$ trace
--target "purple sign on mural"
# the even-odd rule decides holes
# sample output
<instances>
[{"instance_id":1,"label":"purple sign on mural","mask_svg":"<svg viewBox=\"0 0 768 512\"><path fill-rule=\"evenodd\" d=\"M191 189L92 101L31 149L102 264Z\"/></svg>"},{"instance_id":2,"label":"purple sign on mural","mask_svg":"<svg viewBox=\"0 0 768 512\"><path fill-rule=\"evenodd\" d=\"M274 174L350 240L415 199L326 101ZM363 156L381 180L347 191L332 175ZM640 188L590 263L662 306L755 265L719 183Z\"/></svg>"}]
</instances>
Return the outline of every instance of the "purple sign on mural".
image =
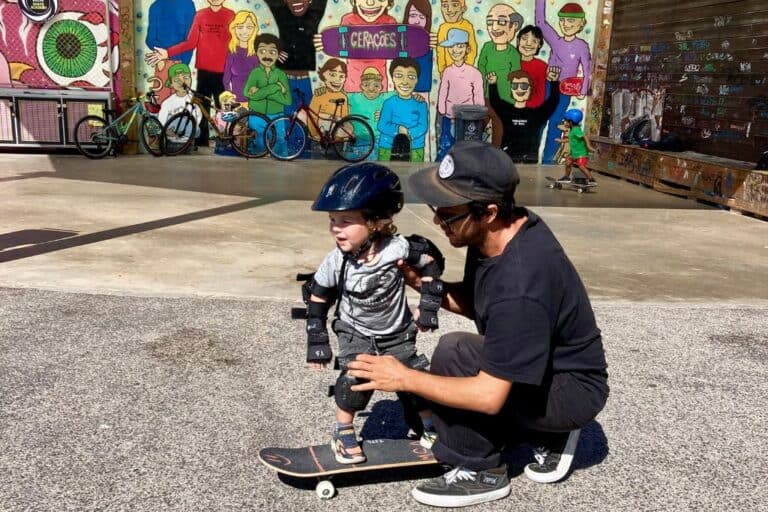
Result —
<instances>
[{"instance_id":1,"label":"purple sign on mural","mask_svg":"<svg viewBox=\"0 0 768 512\"><path fill-rule=\"evenodd\" d=\"M419 57L426 54L429 50L429 33L421 27L413 25L393 24L381 25L356 25L331 27L321 32L323 52L331 56L354 59L392 59L400 57Z\"/></svg>"}]
</instances>

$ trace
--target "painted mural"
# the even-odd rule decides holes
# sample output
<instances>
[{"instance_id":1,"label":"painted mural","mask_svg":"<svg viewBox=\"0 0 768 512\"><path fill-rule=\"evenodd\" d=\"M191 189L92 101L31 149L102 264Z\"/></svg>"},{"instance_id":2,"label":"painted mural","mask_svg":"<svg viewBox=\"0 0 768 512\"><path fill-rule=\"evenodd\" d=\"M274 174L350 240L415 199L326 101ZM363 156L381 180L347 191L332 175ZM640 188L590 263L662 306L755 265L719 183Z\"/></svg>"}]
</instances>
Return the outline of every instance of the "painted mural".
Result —
<instances>
[{"instance_id":1,"label":"painted mural","mask_svg":"<svg viewBox=\"0 0 768 512\"><path fill-rule=\"evenodd\" d=\"M316 114L319 124L331 122L335 100L344 99L342 112L366 116L378 135L371 159L429 161L442 157L455 141L455 109L470 106L486 107L490 121L484 136L520 162L554 162L561 135L560 122L567 108L585 108L590 89L591 54L599 1L511 0L504 2L466 0L147 0L135 4L135 35L138 88L155 90L163 100L173 101L180 91L173 88L171 72L188 67L193 88L211 98L214 109L231 108L231 101L222 106L221 98L234 98L239 107L252 109L271 117L294 111L302 98ZM207 140L207 130L201 130L201 143Z\"/></svg>"},{"instance_id":2,"label":"painted mural","mask_svg":"<svg viewBox=\"0 0 768 512\"><path fill-rule=\"evenodd\" d=\"M95 90L116 90L115 79L118 68L118 33L109 27L117 27L117 1L89 0L60 0L57 10L44 17L37 17L26 15L16 1L0 0L0 87L7 88L21 87L46 89L83 88Z\"/></svg>"}]
</instances>

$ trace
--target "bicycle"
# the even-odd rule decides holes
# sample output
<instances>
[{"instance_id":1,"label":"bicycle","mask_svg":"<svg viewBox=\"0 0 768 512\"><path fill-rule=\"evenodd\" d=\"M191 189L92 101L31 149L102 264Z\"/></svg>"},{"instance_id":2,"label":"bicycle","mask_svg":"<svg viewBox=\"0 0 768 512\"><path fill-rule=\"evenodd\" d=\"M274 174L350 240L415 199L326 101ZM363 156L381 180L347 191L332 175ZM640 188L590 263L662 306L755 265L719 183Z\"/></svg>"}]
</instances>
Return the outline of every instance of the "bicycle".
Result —
<instances>
[{"instance_id":1,"label":"bicycle","mask_svg":"<svg viewBox=\"0 0 768 512\"><path fill-rule=\"evenodd\" d=\"M127 134L137 117L141 119L139 123L139 140L142 146L151 154L155 156L162 156L164 152L163 126L155 115L159 110L155 93L151 91L144 96L140 95L125 101L135 103L119 117L112 119L117 111L113 109L103 109L104 116L92 115L87 115L78 120L74 128L74 140L77 148L84 156L94 159L100 159L110 153L116 156L118 147L129 141Z\"/></svg>"},{"instance_id":2,"label":"bicycle","mask_svg":"<svg viewBox=\"0 0 768 512\"><path fill-rule=\"evenodd\" d=\"M300 100L298 107L292 114L279 116L273 119L266 128L265 141L267 149L272 156L279 160L293 160L303 152L310 138L320 143L326 153L331 145L339 157L349 162L358 162L367 158L374 148L374 134L365 117L352 114L337 120L338 111L344 103L345 99L337 99L332 101L335 105L332 122L327 129L318 123L319 115L306 104L304 93L299 89L294 89ZM301 112L305 113L315 132L320 134L319 139L308 134L307 124L298 117Z\"/></svg>"},{"instance_id":3,"label":"bicycle","mask_svg":"<svg viewBox=\"0 0 768 512\"><path fill-rule=\"evenodd\" d=\"M163 128L166 141L165 153L172 156L183 153L192 145L197 134L197 122L192 110L197 108L208 122L221 142L232 146L238 154L247 158L258 158L267 154L267 149L262 137L269 122L269 118L262 114L250 110L239 115L229 123L226 133L218 127L215 120L209 113L210 100L198 92L186 87L186 90L192 94L192 100L187 102L185 109L171 116L166 122Z\"/></svg>"}]
</instances>

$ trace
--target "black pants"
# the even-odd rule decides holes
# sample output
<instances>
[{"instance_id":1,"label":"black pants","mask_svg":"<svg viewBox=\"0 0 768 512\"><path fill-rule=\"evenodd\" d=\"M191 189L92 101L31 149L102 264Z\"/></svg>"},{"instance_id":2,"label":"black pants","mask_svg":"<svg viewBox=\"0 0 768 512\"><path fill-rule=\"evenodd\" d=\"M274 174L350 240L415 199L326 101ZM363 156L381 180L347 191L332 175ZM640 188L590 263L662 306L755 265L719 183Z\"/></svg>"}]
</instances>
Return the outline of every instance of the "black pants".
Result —
<instances>
[{"instance_id":1,"label":"black pants","mask_svg":"<svg viewBox=\"0 0 768 512\"><path fill-rule=\"evenodd\" d=\"M469 411L434 405L434 421L438 439L433 448L436 459L455 466L459 465L478 471L500 466L501 451L511 439L519 438L520 432L566 432L580 428L592 421L604 406L608 395L607 372L590 373L556 373L541 386L513 384L509 397L501 412L495 416ZM481 355L484 338L476 334L460 332L443 335L433 356L430 372L437 375L463 377L476 376L480 369Z\"/></svg>"},{"instance_id":2,"label":"black pants","mask_svg":"<svg viewBox=\"0 0 768 512\"><path fill-rule=\"evenodd\" d=\"M219 95L224 92L223 79L223 73L219 73L197 69L197 92L205 96L212 98L215 106L218 110L220 108L219 101ZM209 141L209 127L206 119L202 118L200 127L200 134L196 141L198 146L207 146Z\"/></svg>"}]
</instances>

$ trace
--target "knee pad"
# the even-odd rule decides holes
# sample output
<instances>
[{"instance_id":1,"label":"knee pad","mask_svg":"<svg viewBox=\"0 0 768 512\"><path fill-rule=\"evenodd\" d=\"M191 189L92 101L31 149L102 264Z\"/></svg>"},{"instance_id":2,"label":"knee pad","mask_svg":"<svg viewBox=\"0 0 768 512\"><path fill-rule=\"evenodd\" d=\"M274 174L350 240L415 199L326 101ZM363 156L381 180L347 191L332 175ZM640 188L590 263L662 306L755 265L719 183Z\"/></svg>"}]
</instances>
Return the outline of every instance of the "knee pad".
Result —
<instances>
[{"instance_id":1,"label":"knee pad","mask_svg":"<svg viewBox=\"0 0 768 512\"><path fill-rule=\"evenodd\" d=\"M334 393L336 404L341 408L348 411L356 412L364 410L367 406L373 392L371 391L360 392L351 390L351 387L359 382L357 379L347 374L346 369L338 376L334 389Z\"/></svg>"}]
</instances>

